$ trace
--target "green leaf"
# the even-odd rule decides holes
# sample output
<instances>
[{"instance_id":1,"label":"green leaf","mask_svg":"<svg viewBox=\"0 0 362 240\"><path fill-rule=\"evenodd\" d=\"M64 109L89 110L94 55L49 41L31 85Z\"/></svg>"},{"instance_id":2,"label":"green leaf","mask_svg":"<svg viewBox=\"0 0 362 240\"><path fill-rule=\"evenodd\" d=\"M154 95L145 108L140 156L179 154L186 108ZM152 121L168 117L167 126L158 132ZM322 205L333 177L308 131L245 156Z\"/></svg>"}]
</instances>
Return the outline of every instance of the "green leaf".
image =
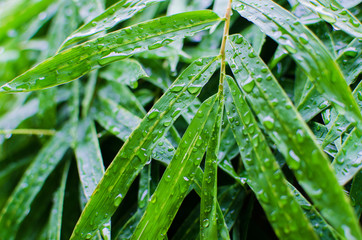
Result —
<instances>
[{"instance_id":1,"label":"green leaf","mask_svg":"<svg viewBox=\"0 0 362 240\"><path fill-rule=\"evenodd\" d=\"M266 131L276 145L278 149L284 156L289 167L293 170L298 182L311 198L324 217L343 237L359 239L362 235L357 222L350 205L345 196L342 189L338 184L337 180L330 167L328 158L319 147L315 138L295 108L266 65L256 54L251 47L242 36L238 35L230 36L226 46L226 54L227 58L238 84L245 95Z\"/></svg>"},{"instance_id":2,"label":"green leaf","mask_svg":"<svg viewBox=\"0 0 362 240\"><path fill-rule=\"evenodd\" d=\"M54 56L48 59L9 82L0 87L0 92L11 92L32 91L46 88L66 83L78 78L92 70L110 63L116 61L126 58L133 54L140 52L157 48L168 44L177 39L194 34L199 31L210 28L215 23L220 20L216 14L207 10L196 11L184 13L163 17L134 25L108 34L69 49Z\"/></svg>"},{"instance_id":3,"label":"green leaf","mask_svg":"<svg viewBox=\"0 0 362 240\"><path fill-rule=\"evenodd\" d=\"M292 191L299 205L302 207L303 211L312 225L315 231L318 235L321 240L340 239L341 239L341 237L322 217L311 203L306 200L303 196L294 186L289 183L288 182L289 187Z\"/></svg>"},{"instance_id":4,"label":"green leaf","mask_svg":"<svg viewBox=\"0 0 362 240\"><path fill-rule=\"evenodd\" d=\"M324 147L331 143L347 131L351 124L348 121L343 115L339 114L338 115L335 119L328 132L323 141L322 146ZM362 82L360 82L354 90L353 95L362 110Z\"/></svg>"},{"instance_id":5,"label":"green leaf","mask_svg":"<svg viewBox=\"0 0 362 240\"><path fill-rule=\"evenodd\" d=\"M296 62L303 70L320 92L329 100L334 103L334 107L341 113L345 114L348 119L353 122L357 122L362 126L362 116L341 71L329 52L326 48L314 34L303 25L300 22L295 16L270 0L263 1L263 5L250 0L235 0L233 4L233 8L238 11L240 15L251 21L260 27L265 33L276 41L281 45L289 52Z\"/></svg>"},{"instance_id":6,"label":"green leaf","mask_svg":"<svg viewBox=\"0 0 362 240\"><path fill-rule=\"evenodd\" d=\"M22 26L23 24L39 14L54 2L51 0L42 0L38 1L34 0L22 0L20 1L14 1L14 5L13 3L12 7L10 1L6 2L5 4L11 7L3 6L3 11L0 12L0 41L3 41L10 30L14 30Z\"/></svg>"},{"instance_id":7,"label":"green leaf","mask_svg":"<svg viewBox=\"0 0 362 240\"><path fill-rule=\"evenodd\" d=\"M125 109L108 99L103 99L94 105L96 107L94 112L95 118L99 124L103 127L108 131L122 140L126 141L131 134L137 127L141 122L143 120L129 112ZM157 160L165 164L168 164L174 154L174 150L172 144L166 139L162 137L152 151L152 157Z\"/></svg>"},{"instance_id":8,"label":"green leaf","mask_svg":"<svg viewBox=\"0 0 362 240\"><path fill-rule=\"evenodd\" d=\"M119 83L128 85L132 87L132 88L136 88L138 84L137 83L137 79L148 77L147 73L145 72L140 63L132 59L126 59L128 60L123 60L118 62L112 63L106 70L102 71L101 70L100 76L105 79L111 81L115 81Z\"/></svg>"},{"instance_id":9,"label":"green leaf","mask_svg":"<svg viewBox=\"0 0 362 240\"><path fill-rule=\"evenodd\" d=\"M131 239L139 239L148 238L153 239L162 238L166 235L167 231L181 204L193 179L196 170L201 161L206 149L206 145L211 133L215 122L217 111L216 103L219 101L215 96L207 100L201 105L199 110L187 129L175 154L169 165L163 175L162 178L155 191L146 210Z\"/></svg>"},{"instance_id":10,"label":"green leaf","mask_svg":"<svg viewBox=\"0 0 362 240\"><path fill-rule=\"evenodd\" d=\"M223 96L220 96L220 101L217 110L217 117L211 135L211 137L207 145L207 149L204 172L202 184L201 202L200 219L201 239L218 239L217 216L217 173L218 159L220 144L221 124L223 116L224 102Z\"/></svg>"},{"instance_id":11,"label":"green leaf","mask_svg":"<svg viewBox=\"0 0 362 240\"><path fill-rule=\"evenodd\" d=\"M347 84L350 85L354 82L356 78L362 71L362 42L355 38L339 55L337 61L345 77ZM304 94L304 97L298 106L298 110L306 121L308 121L330 105L330 104L324 97L320 95L315 86L311 86ZM354 97L356 99L355 94Z\"/></svg>"},{"instance_id":12,"label":"green leaf","mask_svg":"<svg viewBox=\"0 0 362 240\"><path fill-rule=\"evenodd\" d=\"M318 14L320 18L336 27L336 28L346 32L353 36L357 38L362 38L362 26L358 19L349 11L342 6L338 1L334 0L298 0L298 2L309 8L309 9Z\"/></svg>"},{"instance_id":13,"label":"green leaf","mask_svg":"<svg viewBox=\"0 0 362 240\"><path fill-rule=\"evenodd\" d=\"M47 237L49 239L60 240L61 234L62 219L63 211L64 198L66 183L68 175L70 165L70 161L67 161L65 166L64 167L63 173L61 178L60 185L58 189L55 193L53 199L53 205L51 211L51 213L48 224L49 228L48 230Z\"/></svg>"},{"instance_id":14,"label":"green leaf","mask_svg":"<svg viewBox=\"0 0 362 240\"><path fill-rule=\"evenodd\" d=\"M197 96L203 86L215 71L218 58L213 57L198 60L189 66L170 87L147 114L147 115L132 133L114 159L93 194L91 199L87 204L73 232L71 239L85 239L93 236L97 228L108 220L122 201L131 184L142 168L149 160L151 150L170 127L175 119L179 116L180 112L188 106ZM93 214L98 211L98 215Z\"/></svg>"},{"instance_id":15,"label":"green leaf","mask_svg":"<svg viewBox=\"0 0 362 240\"><path fill-rule=\"evenodd\" d=\"M226 79L227 83L225 90L226 103L225 103L228 120L231 125L235 138L238 144L241 156L248 175L248 183L256 195L266 214L277 236L282 239L318 239L289 189L286 181L272 153L269 148L263 135L257 124L257 123L239 88L232 78L228 76ZM295 219L292 223L289 219Z\"/></svg>"},{"instance_id":16,"label":"green leaf","mask_svg":"<svg viewBox=\"0 0 362 240\"><path fill-rule=\"evenodd\" d=\"M336 155L332 165L336 173L337 178L340 185L344 185L356 175L362 167L362 136L355 127L349 135Z\"/></svg>"},{"instance_id":17,"label":"green leaf","mask_svg":"<svg viewBox=\"0 0 362 240\"><path fill-rule=\"evenodd\" d=\"M119 23L134 16L138 12L144 9L154 3L162 1L164 0L121 0L116 3L108 8L97 16L92 19L88 18L89 14L85 15L89 20L88 22L79 28L69 36L67 38L62 45L60 49L64 48L72 44L86 39L89 37L106 30L110 29Z\"/></svg>"},{"instance_id":18,"label":"green leaf","mask_svg":"<svg viewBox=\"0 0 362 240\"><path fill-rule=\"evenodd\" d=\"M362 184L362 171L360 171L354 178L352 184L352 186L350 192L350 197L355 209L356 214L358 217L359 218L361 217L362 207L362 190L361 192Z\"/></svg>"},{"instance_id":19,"label":"green leaf","mask_svg":"<svg viewBox=\"0 0 362 240\"><path fill-rule=\"evenodd\" d=\"M98 183L102 177L104 173L104 168L96 131L94 124L89 118L83 120L78 124L77 139L75 149L75 154L77 161L78 172L83 191L87 200L89 200Z\"/></svg>"},{"instance_id":20,"label":"green leaf","mask_svg":"<svg viewBox=\"0 0 362 240\"><path fill-rule=\"evenodd\" d=\"M42 149L32 163L28 168L20 181L0 214L0 233L0 239L14 239L20 224L30 210L31 203L41 189L45 181L60 161L69 147L70 138L67 125L62 130L57 133Z\"/></svg>"}]
</instances>

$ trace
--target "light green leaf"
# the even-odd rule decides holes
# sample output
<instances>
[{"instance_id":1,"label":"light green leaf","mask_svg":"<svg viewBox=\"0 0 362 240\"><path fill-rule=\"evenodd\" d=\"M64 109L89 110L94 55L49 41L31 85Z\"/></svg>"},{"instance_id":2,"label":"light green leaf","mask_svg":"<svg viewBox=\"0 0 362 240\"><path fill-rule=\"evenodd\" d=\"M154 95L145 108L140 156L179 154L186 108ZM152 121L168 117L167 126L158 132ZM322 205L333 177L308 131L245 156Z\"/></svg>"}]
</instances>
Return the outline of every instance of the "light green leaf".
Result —
<instances>
[{"instance_id":1,"label":"light green leaf","mask_svg":"<svg viewBox=\"0 0 362 240\"><path fill-rule=\"evenodd\" d=\"M303 69L306 74L317 87L317 88L326 98L334 103L334 107L341 113L345 114L348 119L353 122L358 122L362 126L362 116L340 69L326 48L314 34L303 25L299 21L295 16L270 0L266 0L261 3L249 0L235 0L233 3L233 8L238 11L241 15L259 26L263 32L272 38L285 48L291 55L299 66Z\"/></svg>"},{"instance_id":2,"label":"light green leaf","mask_svg":"<svg viewBox=\"0 0 362 240\"><path fill-rule=\"evenodd\" d=\"M362 167L362 135L358 132L356 128L355 128L346 139L341 148L336 155L332 165L336 173L337 178L340 185L344 185L356 175Z\"/></svg>"},{"instance_id":3,"label":"light green leaf","mask_svg":"<svg viewBox=\"0 0 362 240\"><path fill-rule=\"evenodd\" d=\"M128 60L122 60L118 62L112 63L108 68L103 71L101 71L100 76L105 79L111 81L115 81L119 83L128 85L133 88L136 88L138 85L137 81L138 79L148 77L147 73L144 70L139 62L135 60L131 59L126 59Z\"/></svg>"},{"instance_id":4,"label":"light green leaf","mask_svg":"<svg viewBox=\"0 0 362 240\"><path fill-rule=\"evenodd\" d=\"M347 128L351 127L351 125L349 121L348 121L343 115L339 114L338 115L335 119L323 141L322 146L324 147L331 143L339 137L349 129ZM362 110L362 80L356 87L353 92L353 95Z\"/></svg>"},{"instance_id":5,"label":"light green leaf","mask_svg":"<svg viewBox=\"0 0 362 240\"><path fill-rule=\"evenodd\" d=\"M153 3L162 1L164 0L121 0L116 3L108 8L97 16L92 19L88 18L89 14L81 14L82 18L87 18L87 23L82 26L73 33L65 40L60 49L64 48L72 44L86 39L89 37L106 30L110 29L119 23L134 16L138 12L149 6Z\"/></svg>"},{"instance_id":6,"label":"light green leaf","mask_svg":"<svg viewBox=\"0 0 362 240\"><path fill-rule=\"evenodd\" d=\"M161 180L156 189L144 214L131 239L139 239L148 238L152 239L163 238L166 234L169 227L176 214L178 209L186 195L188 189L191 184L197 168L201 161L206 149L206 145L211 133L215 122L217 111L216 103L218 102L216 97L212 97L207 100L201 105L199 110L187 129L175 154L169 165L163 175Z\"/></svg>"},{"instance_id":7,"label":"light green leaf","mask_svg":"<svg viewBox=\"0 0 362 240\"><path fill-rule=\"evenodd\" d=\"M357 76L362 72L362 41L355 39L338 55L337 61L342 71L346 81L349 86L355 81ZM330 105L326 98L320 95L315 86L312 85L303 95L304 97L298 106L298 110L306 121L308 121Z\"/></svg>"},{"instance_id":8,"label":"light green leaf","mask_svg":"<svg viewBox=\"0 0 362 240\"><path fill-rule=\"evenodd\" d=\"M349 11L342 6L338 1L334 0L298 0L298 2L309 8L311 10L316 13L325 21L331 24L337 28L342 30L357 38L362 38L362 26L359 20Z\"/></svg>"},{"instance_id":9,"label":"light green leaf","mask_svg":"<svg viewBox=\"0 0 362 240\"><path fill-rule=\"evenodd\" d=\"M23 0L21 1L14 1L11 7L4 6L2 11L0 13L0 41L2 41L6 38L9 31L14 31L28 21L43 11L54 2L51 0ZM6 5L9 5L9 2L7 2Z\"/></svg>"},{"instance_id":10,"label":"light green leaf","mask_svg":"<svg viewBox=\"0 0 362 240\"><path fill-rule=\"evenodd\" d=\"M238 144L241 156L248 175L248 183L256 195L266 214L277 236L282 239L318 239L298 204L287 186L287 183L261 131L257 125L257 123L240 90L237 85L231 77L227 77L227 87L225 87L225 103L228 120L231 125L235 138ZM293 222L289 221L293 218Z\"/></svg>"},{"instance_id":11,"label":"light green leaf","mask_svg":"<svg viewBox=\"0 0 362 240\"><path fill-rule=\"evenodd\" d=\"M331 168L327 157L319 147L313 135L285 93L262 60L257 55L243 37L239 35L230 36L226 48L226 53L228 61L239 85L268 134L276 145L278 149L284 156L289 167L293 170L298 182L312 199L317 209L321 211L322 216L342 235L348 238L353 238L358 239L362 237L357 221L347 200Z\"/></svg>"},{"instance_id":12,"label":"light green leaf","mask_svg":"<svg viewBox=\"0 0 362 240\"><path fill-rule=\"evenodd\" d=\"M71 48L48 59L9 82L0 87L0 92L11 92L32 91L46 88L66 83L78 78L92 70L108 64L128 57L132 54L161 47L168 44L177 39L194 34L199 31L210 28L215 23L220 20L216 14L207 10L196 11L184 13L163 17L134 25L114 32Z\"/></svg>"},{"instance_id":13,"label":"light green leaf","mask_svg":"<svg viewBox=\"0 0 362 240\"><path fill-rule=\"evenodd\" d=\"M102 224L108 221L123 199L133 181L143 167L149 160L151 151L158 141L172 125L173 121L179 116L181 111L187 107L197 96L203 86L209 79L216 69L218 57L197 60L186 69L157 102L138 126L132 133L114 159L93 194L91 199L87 204L72 234L71 239L85 239L94 236L95 231ZM98 212L97 216L94 212Z\"/></svg>"}]
</instances>

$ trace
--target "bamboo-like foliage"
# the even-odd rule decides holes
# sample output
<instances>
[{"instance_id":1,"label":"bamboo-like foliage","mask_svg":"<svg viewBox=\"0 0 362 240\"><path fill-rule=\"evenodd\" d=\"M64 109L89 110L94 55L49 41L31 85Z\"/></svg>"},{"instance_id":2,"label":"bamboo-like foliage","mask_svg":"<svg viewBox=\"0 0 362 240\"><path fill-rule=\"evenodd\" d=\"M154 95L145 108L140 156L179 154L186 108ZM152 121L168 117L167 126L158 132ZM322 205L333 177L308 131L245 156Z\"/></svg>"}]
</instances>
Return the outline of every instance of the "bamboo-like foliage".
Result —
<instances>
[{"instance_id":1,"label":"bamboo-like foliage","mask_svg":"<svg viewBox=\"0 0 362 240\"><path fill-rule=\"evenodd\" d=\"M176 0L39 0L0 1L0 119L0 239L226 239L362 239L360 220L361 215L362 123L361 45L362 41L361 1L311 0L283 1L261 0Z\"/></svg>"}]
</instances>

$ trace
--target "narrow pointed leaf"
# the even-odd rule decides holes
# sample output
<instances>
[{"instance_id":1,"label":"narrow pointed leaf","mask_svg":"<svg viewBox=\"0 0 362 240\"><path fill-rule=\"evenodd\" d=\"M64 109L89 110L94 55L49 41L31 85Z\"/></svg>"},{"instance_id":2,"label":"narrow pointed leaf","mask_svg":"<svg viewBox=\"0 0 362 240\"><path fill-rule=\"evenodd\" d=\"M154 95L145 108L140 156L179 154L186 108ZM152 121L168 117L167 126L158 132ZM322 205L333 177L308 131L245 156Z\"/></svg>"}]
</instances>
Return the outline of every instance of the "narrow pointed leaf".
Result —
<instances>
[{"instance_id":1,"label":"narrow pointed leaf","mask_svg":"<svg viewBox=\"0 0 362 240\"><path fill-rule=\"evenodd\" d=\"M353 122L358 122L362 126L362 115L354 99L341 71L329 52L316 36L297 19L294 15L282 8L277 4L269 0L265 0L261 5L261 1L241 0L236 0L233 4L233 8L238 11L240 15L251 21L260 27L265 33L276 41L286 49L291 55L299 66L304 70L306 74L317 87L318 91L322 93L327 99L334 103L334 107L340 112L345 114L348 119Z\"/></svg>"},{"instance_id":2,"label":"narrow pointed leaf","mask_svg":"<svg viewBox=\"0 0 362 240\"><path fill-rule=\"evenodd\" d=\"M332 125L324 139L322 145L323 147L326 146L331 143L343 134L349 128L351 124L350 123L343 115L339 114L335 119ZM362 80L353 91L353 96L354 96L361 109L362 109Z\"/></svg>"},{"instance_id":3,"label":"narrow pointed leaf","mask_svg":"<svg viewBox=\"0 0 362 240\"><path fill-rule=\"evenodd\" d=\"M152 108L147 115L129 137L120 150L109 167L93 194L91 199L87 204L72 234L71 239L85 239L94 236L96 230L103 224L108 221L122 201L134 179L142 168L147 162L150 156L151 149L155 146L157 142L166 132L183 109L185 109L197 96L203 86L215 71L218 58L213 57L195 61L184 71ZM97 216L94 212L98 212Z\"/></svg>"},{"instance_id":4,"label":"narrow pointed leaf","mask_svg":"<svg viewBox=\"0 0 362 240\"><path fill-rule=\"evenodd\" d=\"M199 110L187 129L175 154L174 157L164 173L161 180L156 189L144 214L131 239L144 239L142 238L156 239L165 237L168 229L172 221L176 214L178 209L186 195L188 189L192 182L197 167L200 163L205 152L207 142L209 138L216 119L217 109L216 105L217 101L217 97L212 97L207 100L201 105Z\"/></svg>"},{"instance_id":5,"label":"narrow pointed leaf","mask_svg":"<svg viewBox=\"0 0 362 240\"><path fill-rule=\"evenodd\" d=\"M356 214L359 218L361 217L362 209L362 190L361 192L362 186L362 170L354 177L352 185L350 192L350 197L355 209Z\"/></svg>"},{"instance_id":6,"label":"narrow pointed leaf","mask_svg":"<svg viewBox=\"0 0 362 240\"><path fill-rule=\"evenodd\" d=\"M228 61L239 85L268 134L276 145L285 158L288 165L294 172L299 184L301 185L314 202L317 208L325 218L344 237L358 239L362 237L361 231L351 207L330 166L328 158L319 147L315 138L297 111L264 62L257 55L243 37L239 35L230 36L226 48L226 53Z\"/></svg>"},{"instance_id":7,"label":"narrow pointed leaf","mask_svg":"<svg viewBox=\"0 0 362 240\"><path fill-rule=\"evenodd\" d=\"M100 14L79 28L66 39L62 45L60 49L64 48L72 44L86 39L91 36L103 31L110 29L119 23L134 16L138 12L149 6L154 3L162 1L164 0L121 0L116 3L108 8Z\"/></svg>"},{"instance_id":8,"label":"narrow pointed leaf","mask_svg":"<svg viewBox=\"0 0 362 240\"><path fill-rule=\"evenodd\" d=\"M52 206L50 218L48 224L49 228L47 236L48 239L60 240L61 235L62 219L63 211L64 197L67 178L69 170L70 162L68 161L64 167L63 173L61 178L60 185L58 189L55 193L53 199L53 206Z\"/></svg>"},{"instance_id":9,"label":"narrow pointed leaf","mask_svg":"<svg viewBox=\"0 0 362 240\"><path fill-rule=\"evenodd\" d=\"M61 131L56 134L43 148L26 171L0 214L0 235L0 239L14 239L20 224L30 210L30 207L32 202L41 189L44 183L47 178L58 164L69 147L70 139L71 139L66 126Z\"/></svg>"},{"instance_id":10,"label":"narrow pointed leaf","mask_svg":"<svg viewBox=\"0 0 362 240\"><path fill-rule=\"evenodd\" d=\"M354 82L356 78L362 71L362 40L355 39L340 53L337 59L337 62L341 69L348 85L350 85ZM306 121L310 120L319 113L330 105L330 104L325 97L321 96L315 86L313 86L304 93L304 97L298 106L298 110Z\"/></svg>"},{"instance_id":11,"label":"narrow pointed leaf","mask_svg":"<svg viewBox=\"0 0 362 240\"><path fill-rule=\"evenodd\" d=\"M269 148L263 135L259 127L238 86L231 77L227 77L227 87L225 87L225 104L229 122L230 123L240 151L244 165L248 174L248 183L256 195L266 214L277 236L282 239L318 239L298 204L287 186L287 183L272 153ZM295 219L292 223L289 219Z\"/></svg>"},{"instance_id":12,"label":"narrow pointed leaf","mask_svg":"<svg viewBox=\"0 0 362 240\"><path fill-rule=\"evenodd\" d=\"M125 109L108 99L101 99L96 105L94 116L98 123L108 131L116 136L121 140L126 141L131 134L137 127L141 122L143 120L129 112ZM174 154L174 150L172 144L166 139L162 136L152 151L152 157L157 160L165 164L168 164Z\"/></svg>"},{"instance_id":13,"label":"narrow pointed leaf","mask_svg":"<svg viewBox=\"0 0 362 240\"><path fill-rule=\"evenodd\" d=\"M303 196L294 186L289 183L289 187L292 191L299 205L302 207L303 211L312 225L315 231L318 235L321 240L340 239L341 237L323 218L311 203L306 199Z\"/></svg>"},{"instance_id":14,"label":"narrow pointed leaf","mask_svg":"<svg viewBox=\"0 0 362 240\"><path fill-rule=\"evenodd\" d=\"M342 6L338 1L334 0L298 0L298 2L302 4L317 14L325 21L331 24L337 28L357 38L362 38L362 26L359 20L349 11Z\"/></svg>"},{"instance_id":15,"label":"narrow pointed leaf","mask_svg":"<svg viewBox=\"0 0 362 240\"><path fill-rule=\"evenodd\" d=\"M337 178L340 185L344 185L356 175L362 167L362 135L358 132L356 128L355 128L346 139L341 148L336 155L332 165L336 173Z\"/></svg>"},{"instance_id":16,"label":"narrow pointed leaf","mask_svg":"<svg viewBox=\"0 0 362 240\"><path fill-rule=\"evenodd\" d=\"M216 13L206 10L197 11L184 13L163 17L145 22L110 33L106 35L84 43L57 54L36 66L9 82L0 87L0 91L14 92L31 91L42 89L66 83L78 78L92 70L108 64L115 61L123 59L136 53L161 47L177 39L194 34L199 31L210 28L215 23L220 20Z\"/></svg>"},{"instance_id":17,"label":"narrow pointed leaf","mask_svg":"<svg viewBox=\"0 0 362 240\"><path fill-rule=\"evenodd\" d=\"M220 100L217 112L217 117L211 135L211 137L207 145L207 150L205 163L204 174L202 184L200 219L201 239L218 239L217 216L217 173L218 159L220 144L221 124L223 116L224 102L223 98L224 97L220 96Z\"/></svg>"}]
</instances>

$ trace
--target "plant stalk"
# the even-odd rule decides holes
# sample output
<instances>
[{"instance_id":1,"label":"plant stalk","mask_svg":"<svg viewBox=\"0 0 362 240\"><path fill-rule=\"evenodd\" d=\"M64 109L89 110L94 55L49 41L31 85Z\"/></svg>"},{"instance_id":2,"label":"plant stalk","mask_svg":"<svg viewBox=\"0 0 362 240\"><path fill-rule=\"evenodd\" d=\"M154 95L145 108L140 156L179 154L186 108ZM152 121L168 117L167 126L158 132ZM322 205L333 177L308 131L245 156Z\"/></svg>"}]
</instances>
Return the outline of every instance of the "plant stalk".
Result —
<instances>
[{"instance_id":1,"label":"plant stalk","mask_svg":"<svg viewBox=\"0 0 362 240\"><path fill-rule=\"evenodd\" d=\"M230 21L231 11L231 6L232 0L229 0L225 15L224 31L221 45L220 50L221 62L220 73L219 92L218 94L222 94L223 92L223 87L224 79L226 75L225 70L225 64L226 66L225 59L225 47L227 38L229 34Z\"/></svg>"},{"instance_id":2,"label":"plant stalk","mask_svg":"<svg viewBox=\"0 0 362 240\"><path fill-rule=\"evenodd\" d=\"M56 131L51 129L0 129L0 135L8 135L12 134L23 135L55 135L56 133Z\"/></svg>"}]
</instances>

